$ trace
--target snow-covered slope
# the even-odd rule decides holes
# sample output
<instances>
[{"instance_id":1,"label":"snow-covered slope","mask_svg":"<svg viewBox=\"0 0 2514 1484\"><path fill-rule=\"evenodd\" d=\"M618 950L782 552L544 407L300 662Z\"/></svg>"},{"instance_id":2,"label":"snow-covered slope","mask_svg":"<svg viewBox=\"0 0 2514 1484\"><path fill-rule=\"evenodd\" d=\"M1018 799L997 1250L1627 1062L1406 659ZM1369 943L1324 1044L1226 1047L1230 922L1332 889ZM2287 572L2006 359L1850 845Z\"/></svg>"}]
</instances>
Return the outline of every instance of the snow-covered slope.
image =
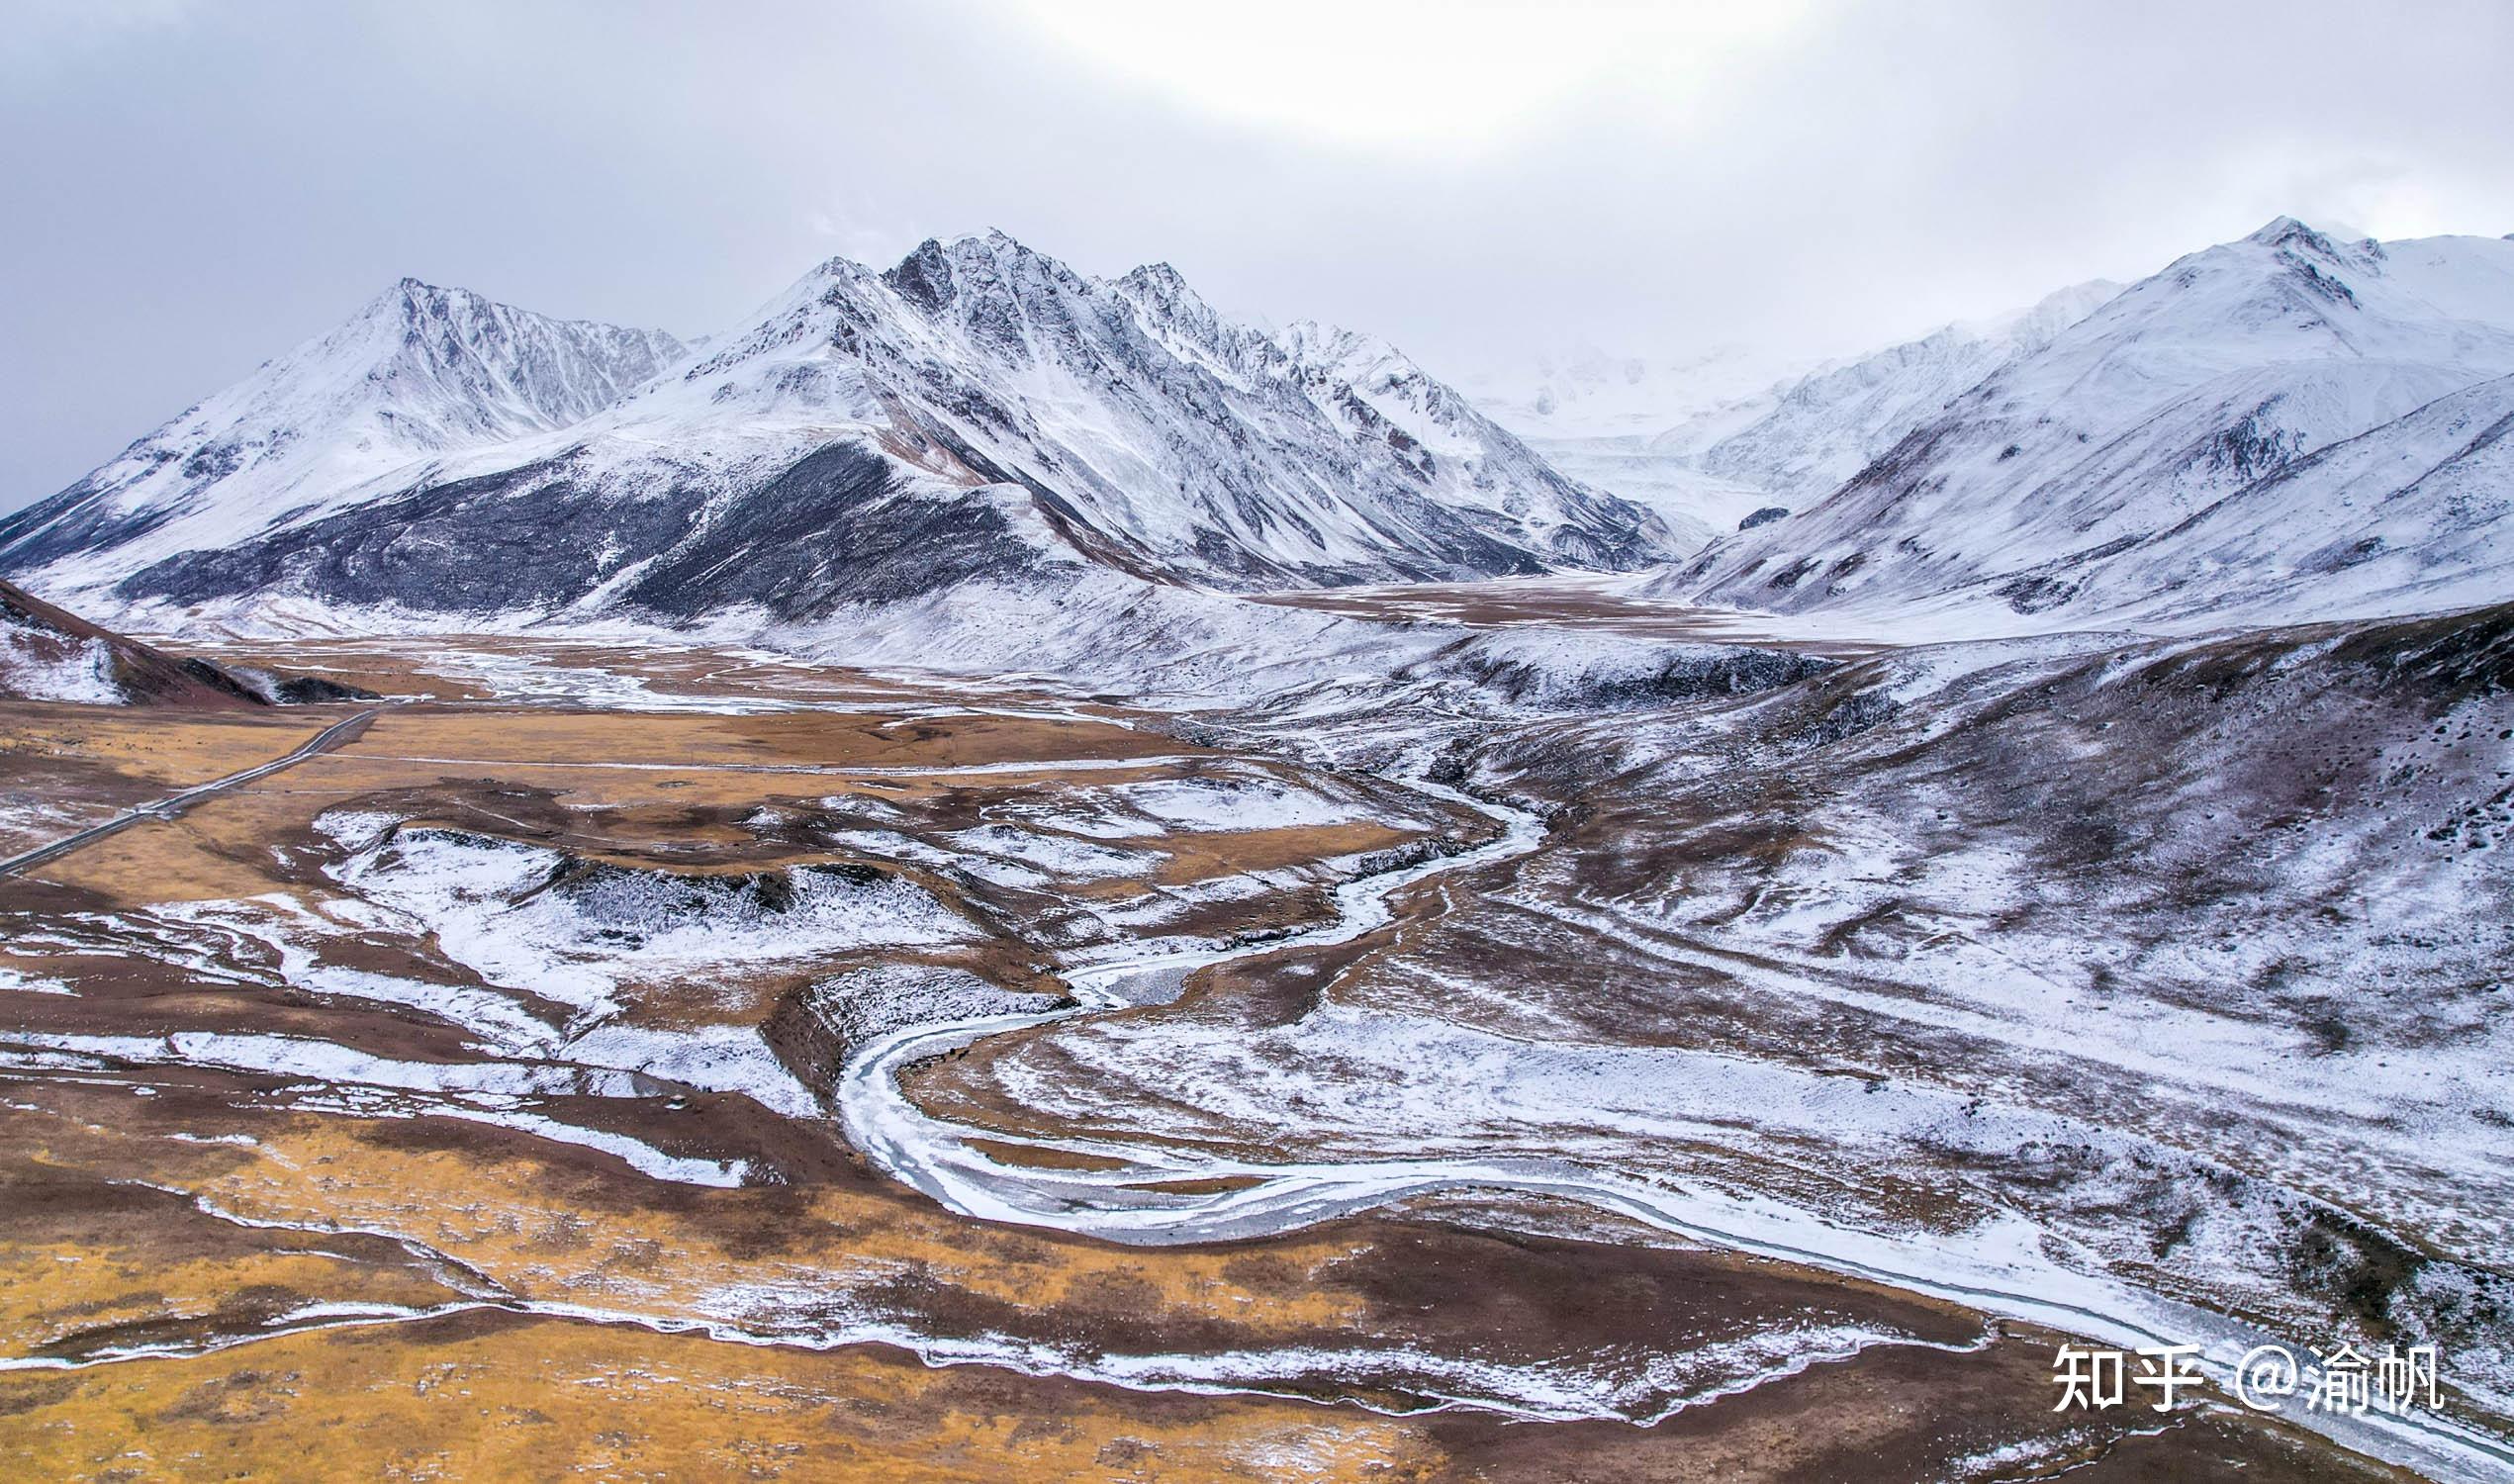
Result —
<instances>
[{"instance_id":1,"label":"snow-covered slope","mask_svg":"<svg viewBox=\"0 0 2514 1484\"><path fill-rule=\"evenodd\" d=\"M1653 587L1668 596L1796 611L1816 607L1926 620L1949 631L2246 617L2268 621L2439 609L2503 596L2496 528L2504 513L2501 378L2514 370L2514 241L2474 237L2345 243L2284 218L2246 238L2189 255L2114 298L2040 348L2009 361L1816 507L1723 542Z\"/></svg>"},{"instance_id":2,"label":"snow-covered slope","mask_svg":"<svg viewBox=\"0 0 2514 1484\"><path fill-rule=\"evenodd\" d=\"M255 693L242 679L205 661L179 659L151 646L95 625L0 581L0 700L63 701L90 704L164 704L220 708L243 707L267 702L271 697Z\"/></svg>"},{"instance_id":3,"label":"snow-covered slope","mask_svg":"<svg viewBox=\"0 0 2514 1484\"><path fill-rule=\"evenodd\" d=\"M2007 359L2037 349L2119 290L2116 284L2095 281L2059 291L2026 310L1946 325L1918 339L1782 375L1776 362L1729 348L1692 361L1616 360L1596 353L1540 362L1538 378L1492 376L1479 383L1484 407L1562 472L1651 507L1680 533L1699 532L1697 546L1736 528L1740 518L1768 507L1799 508L1824 496Z\"/></svg>"},{"instance_id":4,"label":"snow-covered slope","mask_svg":"<svg viewBox=\"0 0 2514 1484\"><path fill-rule=\"evenodd\" d=\"M1992 372L2015 356L2035 353L2119 291L2119 285L2099 280L2061 290L2024 311L1977 322L1962 322L1866 356L1826 364L1780 389L1768 410L1740 426L1733 416L1715 415L1669 430L1652 441L1656 452L1694 455L1697 465L1712 475L1763 491L1770 503L1797 510L1828 494Z\"/></svg>"},{"instance_id":5,"label":"snow-covered slope","mask_svg":"<svg viewBox=\"0 0 2514 1484\"><path fill-rule=\"evenodd\" d=\"M284 491L209 460L174 495L132 500L108 470L0 526L0 564L46 587L229 619L337 609L507 622L549 616L812 624L842 609L900 603L968 582L1038 598L1112 571L1138 584L1243 589L1540 571L1552 564L1638 568L1676 553L1647 511L1570 485L1497 428L1426 443L1331 372L1210 310L1165 266L1095 281L997 232L926 243L886 273L835 258L667 375L614 398L624 377L570 400L511 395L508 382L437 377L406 412L404 381L377 373L372 314L214 402L268 410L269 443L307 450ZM180 439L188 418L153 439L167 460L201 461ZM401 462L365 429L410 425ZM1425 377L1426 406L1456 399Z\"/></svg>"},{"instance_id":6,"label":"snow-covered slope","mask_svg":"<svg viewBox=\"0 0 2514 1484\"><path fill-rule=\"evenodd\" d=\"M90 587L177 552L227 544L279 522L351 503L387 477L430 460L571 423L653 378L683 352L680 342L660 331L561 321L406 278L375 297L338 328L302 344L162 425L59 495L0 522L0 552L11 569L25 573L71 557L53 584Z\"/></svg>"}]
</instances>

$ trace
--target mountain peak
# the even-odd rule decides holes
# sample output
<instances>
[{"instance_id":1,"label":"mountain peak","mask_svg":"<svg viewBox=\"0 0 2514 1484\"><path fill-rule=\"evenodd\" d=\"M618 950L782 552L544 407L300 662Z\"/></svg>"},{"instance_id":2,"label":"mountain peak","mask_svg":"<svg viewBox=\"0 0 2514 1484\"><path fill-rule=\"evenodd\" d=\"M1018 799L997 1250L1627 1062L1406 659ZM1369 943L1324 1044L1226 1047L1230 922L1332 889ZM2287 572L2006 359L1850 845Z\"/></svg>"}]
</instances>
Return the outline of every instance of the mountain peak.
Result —
<instances>
[{"instance_id":1,"label":"mountain peak","mask_svg":"<svg viewBox=\"0 0 2514 1484\"><path fill-rule=\"evenodd\" d=\"M456 296L471 298L465 291L448 289L431 284L413 276L405 275L385 287L370 298L355 319L367 319L382 316L400 317L416 307L444 304Z\"/></svg>"},{"instance_id":2,"label":"mountain peak","mask_svg":"<svg viewBox=\"0 0 2514 1484\"><path fill-rule=\"evenodd\" d=\"M1140 308L1173 322L1185 314L1201 322L1213 321L1218 317L1187 282L1182 274L1166 261L1137 266L1113 282L1112 287Z\"/></svg>"},{"instance_id":3,"label":"mountain peak","mask_svg":"<svg viewBox=\"0 0 2514 1484\"><path fill-rule=\"evenodd\" d=\"M1028 280L1037 275L1070 283L1078 281L1067 266L1025 245L998 228L945 237L929 237L881 276L897 294L930 316L964 297L1009 292L1009 280Z\"/></svg>"},{"instance_id":4,"label":"mountain peak","mask_svg":"<svg viewBox=\"0 0 2514 1484\"><path fill-rule=\"evenodd\" d=\"M463 287L433 284L406 274L374 296L332 333L366 349L357 353L376 354L374 335L380 333L392 337L387 343L406 344L411 335L448 333L464 339L484 333L494 337L527 322L558 327L572 326L603 332L611 326L561 321L523 311Z\"/></svg>"},{"instance_id":5,"label":"mountain peak","mask_svg":"<svg viewBox=\"0 0 2514 1484\"><path fill-rule=\"evenodd\" d=\"M1140 265L1121 276L1119 283L1145 288L1157 289L1168 294L1187 292L1187 284L1182 274L1166 260Z\"/></svg>"},{"instance_id":6,"label":"mountain peak","mask_svg":"<svg viewBox=\"0 0 2514 1484\"><path fill-rule=\"evenodd\" d=\"M2339 255L2332 237L2294 217L2281 215L2251 233L2245 240L2271 247L2297 245L2332 256Z\"/></svg>"},{"instance_id":7,"label":"mountain peak","mask_svg":"<svg viewBox=\"0 0 2514 1484\"><path fill-rule=\"evenodd\" d=\"M1728 540L1699 570L1713 578L1686 599L1802 610L1929 600L1977 607L1982 621L2053 626L2112 615L2230 609L2238 601L2300 621L2332 593L2374 602L2441 605L2449 563L2474 594L2489 562L2448 558L2443 532L2475 529L2474 516L2445 512L2498 472L2484 460L2421 485L2426 474L2462 458L2499 415L2499 392L2444 403L2514 371L2514 280L2490 242L2438 236L2384 246L2281 215L2246 237L2182 256L2036 347L2023 347L1839 481L1811 482L1791 521ZM2434 543L2416 559L2377 560L2418 540ZM1721 444L1704 462L1717 473L1735 472Z\"/></svg>"},{"instance_id":8,"label":"mountain peak","mask_svg":"<svg viewBox=\"0 0 2514 1484\"><path fill-rule=\"evenodd\" d=\"M988 228L983 230L927 237L901 259L900 268L912 262L937 260L956 261L995 260L1036 255L1033 250L1000 229Z\"/></svg>"},{"instance_id":9,"label":"mountain peak","mask_svg":"<svg viewBox=\"0 0 2514 1484\"><path fill-rule=\"evenodd\" d=\"M1376 336L1315 320L1300 320L1286 326L1277 338L1299 362L1325 369L1359 385L1391 362L1406 362L1401 352Z\"/></svg>"},{"instance_id":10,"label":"mountain peak","mask_svg":"<svg viewBox=\"0 0 2514 1484\"><path fill-rule=\"evenodd\" d=\"M307 511L351 501L364 481L396 469L575 423L653 379L685 352L667 332L541 316L466 291L404 276L366 301L347 319L274 358L140 438L54 501L105 498L111 510L81 529L125 532L128 538L92 574L100 579L172 552L222 545L273 510ZM30 528L15 550L21 562L59 553L66 537Z\"/></svg>"}]
</instances>

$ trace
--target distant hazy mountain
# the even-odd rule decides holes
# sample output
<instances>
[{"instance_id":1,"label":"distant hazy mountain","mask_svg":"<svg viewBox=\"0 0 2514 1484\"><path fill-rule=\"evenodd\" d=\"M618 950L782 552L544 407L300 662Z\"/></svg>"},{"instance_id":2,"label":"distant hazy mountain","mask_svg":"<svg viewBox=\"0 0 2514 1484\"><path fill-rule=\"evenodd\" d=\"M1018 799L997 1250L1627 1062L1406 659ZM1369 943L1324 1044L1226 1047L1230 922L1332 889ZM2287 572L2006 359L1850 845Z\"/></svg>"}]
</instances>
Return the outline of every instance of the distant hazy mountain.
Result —
<instances>
[{"instance_id":1,"label":"distant hazy mountain","mask_svg":"<svg viewBox=\"0 0 2514 1484\"><path fill-rule=\"evenodd\" d=\"M194 609L334 608L506 617L559 613L797 622L976 582L1036 594L1093 573L1238 589L1649 565L1677 551L1646 510L1571 484L1418 369L1403 389L1357 390L1307 341L1301 353L1215 314L1165 265L1099 282L995 232L926 243L885 273L841 259L822 264L755 317L657 375L679 346L655 332L559 324L454 292L401 284L354 319L177 419L64 493L0 522L0 566L43 587Z\"/></svg>"},{"instance_id":2,"label":"distant hazy mountain","mask_svg":"<svg viewBox=\"0 0 2514 1484\"><path fill-rule=\"evenodd\" d=\"M2039 347L2119 289L2096 280L2057 292L2026 311L1949 325L1921 338L1807 369L1729 347L1690 360L1618 359L1593 351L1547 358L1471 382L1488 413L1521 434L1554 466L1585 482L1651 506L1680 533L1695 534L1697 546L1736 528L1741 517L1770 507L1795 508L1825 495L2008 358Z\"/></svg>"},{"instance_id":3,"label":"distant hazy mountain","mask_svg":"<svg viewBox=\"0 0 2514 1484\"><path fill-rule=\"evenodd\" d=\"M2000 366L2019 355L2034 353L2118 292L2120 285L2098 280L2060 290L2026 310L1987 320L1949 325L1928 335L1853 359L1831 362L1779 387L1749 422L1719 414L1661 434L1653 443L1659 452L1696 454L1696 463L1710 474L1766 492L1769 502L1796 509L1828 494Z\"/></svg>"},{"instance_id":4,"label":"distant hazy mountain","mask_svg":"<svg viewBox=\"0 0 2514 1484\"><path fill-rule=\"evenodd\" d=\"M1747 606L1904 615L1941 613L1955 627L2030 627L2227 618L2281 620L2432 610L2500 599L2510 589L2502 525L2514 494L2505 444L2514 359L2514 241L2477 237L2342 242L2283 217L2246 238L2184 257L1988 376L1818 504L1721 543L1653 586L1668 596Z\"/></svg>"},{"instance_id":5,"label":"distant hazy mountain","mask_svg":"<svg viewBox=\"0 0 2514 1484\"><path fill-rule=\"evenodd\" d=\"M1582 346L1491 366L1459 382L1477 407L1570 478L1652 508L1689 553L1734 527L1737 517L1768 501L1761 490L1703 468L1692 447L1670 446L1666 436L1679 427L1740 426L1772 406L1779 390L1804 364L1727 345L1689 359L1619 356Z\"/></svg>"},{"instance_id":6,"label":"distant hazy mountain","mask_svg":"<svg viewBox=\"0 0 2514 1484\"><path fill-rule=\"evenodd\" d=\"M1549 440L1655 436L1690 418L1766 394L1803 370L1806 364L1727 344L1687 358L1615 355L1592 346L1569 347L1492 366L1460 380L1460 386L1497 421L1526 437Z\"/></svg>"}]
</instances>

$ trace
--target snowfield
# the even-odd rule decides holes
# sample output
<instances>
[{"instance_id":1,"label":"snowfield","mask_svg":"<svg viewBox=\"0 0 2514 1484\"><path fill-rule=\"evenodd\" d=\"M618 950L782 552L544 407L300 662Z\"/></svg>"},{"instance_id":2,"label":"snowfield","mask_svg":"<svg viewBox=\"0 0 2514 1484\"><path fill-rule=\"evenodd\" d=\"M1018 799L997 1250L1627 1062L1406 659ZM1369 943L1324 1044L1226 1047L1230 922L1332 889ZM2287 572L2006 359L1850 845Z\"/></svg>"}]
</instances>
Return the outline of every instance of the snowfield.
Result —
<instances>
[{"instance_id":1,"label":"snowfield","mask_svg":"<svg viewBox=\"0 0 2514 1484\"><path fill-rule=\"evenodd\" d=\"M368 814L326 814L317 824L354 853L331 873L344 887L417 923L454 959L492 981L597 1013L611 1009L625 981L662 974L702 976L870 947L943 944L967 937L968 927L924 889L894 878L805 866L752 877L676 876L576 862L553 850L450 830L406 827Z\"/></svg>"}]
</instances>

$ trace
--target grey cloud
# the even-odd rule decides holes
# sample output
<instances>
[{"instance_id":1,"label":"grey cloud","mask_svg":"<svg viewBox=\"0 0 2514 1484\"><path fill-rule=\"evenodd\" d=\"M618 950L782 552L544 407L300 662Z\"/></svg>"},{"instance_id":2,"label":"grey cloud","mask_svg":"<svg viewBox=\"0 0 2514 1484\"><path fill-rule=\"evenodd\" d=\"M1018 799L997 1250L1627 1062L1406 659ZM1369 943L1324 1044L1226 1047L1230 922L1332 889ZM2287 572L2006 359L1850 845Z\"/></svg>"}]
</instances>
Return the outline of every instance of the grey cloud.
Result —
<instances>
[{"instance_id":1,"label":"grey cloud","mask_svg":"<svg viewBox=\"0 0 2514 1484\"><path fill-rule=\"evenodd\" d=\"M426 6L136 5L122 24L22 26L0 58L0 183L13 225L0 243L0 510L48 494L186 404L335 320L404 272L546 311L701 332L734 321L824 255L895 253L924 234L997 226L1093 273L1166 258L1223 306L1275 320L1330 318L1385 333L1441 369L1579 339L1654 355L1737 339L1839 354L2094 276L2131 277L2281 212L2395 228L2514 232L2513 12L2492 3L2368 9L2327 3L2033 7L1990 4L1820 9L1777 51L1741 57L1692 107L1669 110L1638 67L1538 111L1512 137L1429 155L1234 123L1077 60L1013 14L980 4L672 6L443 0Z\"/></svg>"}]
</instances>

